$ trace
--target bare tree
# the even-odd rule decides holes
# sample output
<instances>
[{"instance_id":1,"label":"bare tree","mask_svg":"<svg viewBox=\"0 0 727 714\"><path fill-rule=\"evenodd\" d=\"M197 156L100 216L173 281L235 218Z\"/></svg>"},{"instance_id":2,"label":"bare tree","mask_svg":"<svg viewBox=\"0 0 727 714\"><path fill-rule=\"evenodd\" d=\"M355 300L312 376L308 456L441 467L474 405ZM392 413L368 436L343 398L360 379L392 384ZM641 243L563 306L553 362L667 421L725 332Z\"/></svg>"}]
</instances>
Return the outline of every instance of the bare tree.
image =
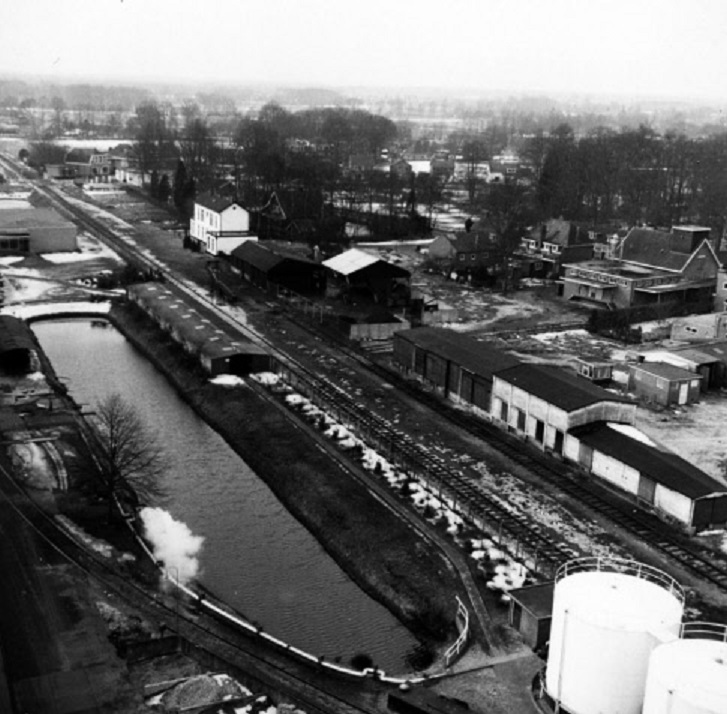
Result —
<instances>
[{"instance_id":1,"label":"bare tree","mask_svg":"<svg viewBox=\"0 0 727 714\"><path fill-rule=\"evenodd\" d=\"M113 514L114 497L134 503L151 503L164 496L164 490L160 482L165 466L164 453L156 433L146 425L136 410L117 393L112 393L97 404L92 426L98 441L96 464L100 473L103 491L109 503L109 519Z\"/></svg>"}]
</instances>

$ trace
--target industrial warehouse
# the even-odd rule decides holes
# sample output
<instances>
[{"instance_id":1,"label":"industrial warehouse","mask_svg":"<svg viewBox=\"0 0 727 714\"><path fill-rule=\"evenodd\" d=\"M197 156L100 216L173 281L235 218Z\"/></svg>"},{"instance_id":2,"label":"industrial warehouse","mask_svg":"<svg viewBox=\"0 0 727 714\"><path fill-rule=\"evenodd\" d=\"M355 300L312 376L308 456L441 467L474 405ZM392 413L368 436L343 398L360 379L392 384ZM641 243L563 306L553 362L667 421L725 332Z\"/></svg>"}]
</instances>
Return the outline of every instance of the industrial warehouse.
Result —
<instances>
[{"instance_id":1,"label":"industrial warehouse","mask_svg":"<svg viewBox=\"0 0 727 714\"><path fill-rule=\"evenodd\" d=\"M727 523L727 488L722 483L650 440L635 427L636 403L626 396L600 387L589 380L553 366L518 363L515 357L498 348L444 328L415 328L394 334L394 362L405 374L414 375L442 394L506 430L579 467L640 506L672 519L692 532ZM678 370L688 383L695 385L690 395L699 395L700 374ZM664 368L670 365L645 365L638 366Z\"/></svg>"},{"instance_id":2,"label":"industrial warehouse","mask_svg":"<svg viewBox=\"0 0 727 714\"><path fill-rule=\"evenodd\" d=\"M138 306L190 354L197 356L202 367L212 376L227 374L242 376L259 371L264 371L270 368L270 358L267 351L251 342L240 337L232 338L187 304L168 288L157 283L142 283L129 286L128 291L129 300Z\"/></svg>"}]
</instances>

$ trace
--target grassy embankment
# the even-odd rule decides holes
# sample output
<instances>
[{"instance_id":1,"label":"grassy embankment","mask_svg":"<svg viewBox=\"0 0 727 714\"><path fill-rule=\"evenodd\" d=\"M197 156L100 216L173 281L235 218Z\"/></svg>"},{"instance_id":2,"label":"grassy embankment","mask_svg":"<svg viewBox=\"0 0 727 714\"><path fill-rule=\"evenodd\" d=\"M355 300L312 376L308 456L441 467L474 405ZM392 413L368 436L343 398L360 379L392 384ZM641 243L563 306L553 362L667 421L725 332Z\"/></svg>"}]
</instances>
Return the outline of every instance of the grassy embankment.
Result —
<instances>
[{"instance_id":1,"label":"grassy embankment","mask_svg":"<svg viewBox=\"0 0 727 714\"><path fill-rule=\"evenodd\" d=\"M342 475L339 468L280 412L247 388L228 388L212 384L192 360L142 313L132 306L114 306L111 316L116 325L167 377L185 399L230 445L267 484L293 515L307 527L345 571L365 590L388 608L419 637L430 644L453 637L455 577L444 557L370 494L364 486Z\"/></svg>"}]
</instances>

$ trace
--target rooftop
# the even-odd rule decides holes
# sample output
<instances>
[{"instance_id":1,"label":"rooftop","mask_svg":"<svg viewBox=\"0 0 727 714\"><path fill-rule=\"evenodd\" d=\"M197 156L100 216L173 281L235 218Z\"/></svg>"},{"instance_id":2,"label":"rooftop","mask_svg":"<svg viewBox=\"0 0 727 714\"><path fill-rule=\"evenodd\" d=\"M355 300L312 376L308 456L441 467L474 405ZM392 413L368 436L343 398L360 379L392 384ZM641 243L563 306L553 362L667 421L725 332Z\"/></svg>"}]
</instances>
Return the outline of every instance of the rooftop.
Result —
<instances>
[{"instance_id":1,"label":"rooftop","mask_svg":"<svg viewBox=\"0 0 727 714\"><path fill-rule=\"evenodd\" d=\"M713 478L677 455L633 438L612 428L607 422L597 422L575 428L570 432L588 445L607 455L612 456L673 491L680 493L692 499L706 497L715 493L727 493L727 486Z\"/></svg>"},{"instance_id":2,"label":"rooftop","mask_svg":"<svg viewBox=\"0 0 727 714\"><path fill-rule=\"evenodd\" d=\"M519 360L510 354L489 343L479 341L467 336L445 328L427 327L418 327L412 329L400 331L396 333L395 339L402 339L451 360L470 372L491 381L493 373L519 364Z\"/></svg>"},{"instance_id":3,"label":"rooftop","mask_svg":"<svg viewBox=\"0 0 727 714\"><path fill-rule=\"evenodd\" d=\"M402 276L410 276L409 271L388 262L378 257L361 250L353 248L342 253L327 260L322 263L325 267L337 273L347 276L369 267L377 263L386 266L389 271L393 274Z\"/></svg>"},{"instance_id":4,"label":"rooftop","mask_svg":"<svg viewBox=\"0 0 727 714\"><path fill-rule=\"evenodd\" d=\"M654 376L661 377L673 381L690 381L696 379L702 380L702 376L696 373L670 364L659 362L644 362L631 366L631 369L645 372Z\"/></svg>"},{"instance_id":5,"label":"rooftop","mask_svg":"<svg viewBox=\"0 0 727 714\"><path fill-rule=\"evenodd\" d=\"M584 379L557 367L546 365L520 364L520 365L496 372L495 376L568 412L574 411L601 402L614 402L628 404L634 403L631 399L608 391Z\"/></svg>"}]
</instances>

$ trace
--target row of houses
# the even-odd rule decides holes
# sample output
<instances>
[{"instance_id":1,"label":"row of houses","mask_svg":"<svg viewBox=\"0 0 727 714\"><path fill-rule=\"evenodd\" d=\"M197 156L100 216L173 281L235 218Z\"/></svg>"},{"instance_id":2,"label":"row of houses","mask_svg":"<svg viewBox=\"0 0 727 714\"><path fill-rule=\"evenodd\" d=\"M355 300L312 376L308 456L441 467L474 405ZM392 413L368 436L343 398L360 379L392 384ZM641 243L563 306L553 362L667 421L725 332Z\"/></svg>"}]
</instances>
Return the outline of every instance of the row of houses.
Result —
<instances>
[{"instance_id":1,"label":"row of houses","mask_svg":"<svg viewBox=\"0 0 727 714\"><path fill-rule=\"evenodd\" d=\"M514 357L493 346L443 328L415 328L394 334L394 362L406 373L427 381L433 388L449 398L461 402L502 428L573 464L642 505L673 518L688 528L698 530L727 522L727 486L655 443L635 427L636 402L623 394L607 390L583 378L552 366L519 363Z\"/></svg>"}]
</instances>

